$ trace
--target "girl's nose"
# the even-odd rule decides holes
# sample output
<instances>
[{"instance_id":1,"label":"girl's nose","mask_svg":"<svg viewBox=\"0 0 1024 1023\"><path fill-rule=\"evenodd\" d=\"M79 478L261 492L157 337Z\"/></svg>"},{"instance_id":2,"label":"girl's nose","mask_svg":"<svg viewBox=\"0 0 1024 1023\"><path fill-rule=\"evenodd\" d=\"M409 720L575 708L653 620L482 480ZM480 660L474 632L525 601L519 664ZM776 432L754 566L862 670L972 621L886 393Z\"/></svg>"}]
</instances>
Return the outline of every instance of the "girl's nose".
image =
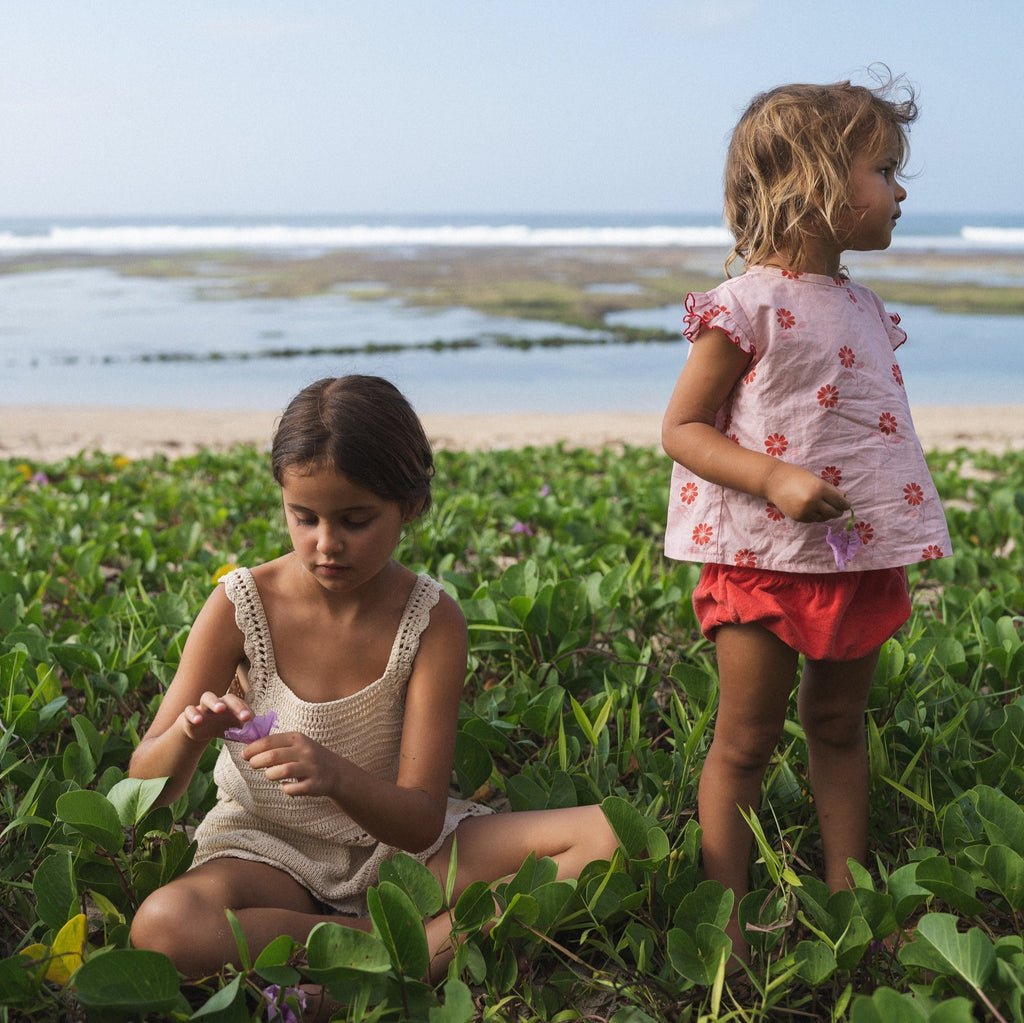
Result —
<instances>
[{"instance_id":1,"label":"girl's nose","mask_svg":"<svg viewBox=\"0 0 1024 1023\"><path fill-rule=\"evenodd\" d=\"M340 532L329 525L323 525L319 531L317 541L317 549L322 553L327 553L339 550L342 546L342 542Z\"/></svg>"}]
</instances>

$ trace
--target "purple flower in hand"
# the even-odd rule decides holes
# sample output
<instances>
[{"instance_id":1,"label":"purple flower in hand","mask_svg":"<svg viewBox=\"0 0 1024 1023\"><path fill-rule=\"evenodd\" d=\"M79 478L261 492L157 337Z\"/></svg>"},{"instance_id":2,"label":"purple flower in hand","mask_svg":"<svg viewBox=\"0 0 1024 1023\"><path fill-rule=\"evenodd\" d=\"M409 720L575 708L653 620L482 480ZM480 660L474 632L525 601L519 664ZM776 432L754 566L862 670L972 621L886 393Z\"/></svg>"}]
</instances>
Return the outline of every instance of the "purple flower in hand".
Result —
<instances>
[{"instance_id":1,"label":"purple flower in hand","mask_svg":"<svg viewBox=\"0 0 1024 1023\"><path fill-rule=\"evenodd\" d=\"M224 733L224 739L246 743L250 743L269 734L276 722L276 712L271 711L264 715L260 715L240 726L228 729Z\"/></svg>"},{"instance_id":2,"label":"purple flower in hand","mask_svg":"<svg viewBox=\"0 0 1024 1023\"><path fill-rule=\"evenodd\" d=\"M854 515L852 507L847 523L841 527L837 527L829 522L826 538L828 544L832 551L836 565L840 570L844 570L863 545L862 538L854 526Z\"/></svg>"},{"instance_id":3,"label":"purple flower in hand","mask_svg":"<svg viewBox=\"0 0 1024 1023\"><path fill-rule=\"evenodd\" d=\"M284 990L283 999L280 985L270 984L263 990L263 996L267 1003L267 1020L271 1023L278 1021L282 1023L300 1023L300 1018L285 999L292 999L302 1013L307 1007L306 993L299 987L290 987Z\"/></svg>"}]
</instances>

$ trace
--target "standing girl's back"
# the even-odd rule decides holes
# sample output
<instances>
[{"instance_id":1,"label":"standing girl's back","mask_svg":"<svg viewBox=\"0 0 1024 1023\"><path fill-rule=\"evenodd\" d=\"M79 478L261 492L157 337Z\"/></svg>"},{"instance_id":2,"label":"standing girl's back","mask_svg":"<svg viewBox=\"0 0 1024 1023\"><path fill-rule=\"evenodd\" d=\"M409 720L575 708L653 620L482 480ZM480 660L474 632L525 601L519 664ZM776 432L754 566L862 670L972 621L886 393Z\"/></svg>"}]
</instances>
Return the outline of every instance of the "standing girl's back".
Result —
<instances>
[{"instance_id":1,"label":"standing girl's back","mask_svg":"<svg viewBox=\"0 0 1024 1023\"><path fill-rule=\"evenodd\" d=\"M758 807L762 777L780 736L801 655L799 711L807 741L808 768L822 835L825 879L834 890L849 883L848 859L864 860L867 846L868 784L864 715L879 648L907 620L911 609L904 566L951 552L943 512L916 436L895 352L907 336L874 293L850 280L841 266L842 251L887 248L907 194L898 179L907 157L906 129L918 115L912 91L841 84L784 86L755 98L734 130L725 173L725 213L736 242L727 265L742 259L744 272L708 293L687 297L685 334L693 344L665 414L662 443L674 462L665 549L670 557L705 563L692 599L703 633L716 644L721 685L714 739L700 780L699 805L706 875L744 896L752 834L740 811ZM739 960L749 955L734 912L729 931Z\"/></svg>"}]
</instances>

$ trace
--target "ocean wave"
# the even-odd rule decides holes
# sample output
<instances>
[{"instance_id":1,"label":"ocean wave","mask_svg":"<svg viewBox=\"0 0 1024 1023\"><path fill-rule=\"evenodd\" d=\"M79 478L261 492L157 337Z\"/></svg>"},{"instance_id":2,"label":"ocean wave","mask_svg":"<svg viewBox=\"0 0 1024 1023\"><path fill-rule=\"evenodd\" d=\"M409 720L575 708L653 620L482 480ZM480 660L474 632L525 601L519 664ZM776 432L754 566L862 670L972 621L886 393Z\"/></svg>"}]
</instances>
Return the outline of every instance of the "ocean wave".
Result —
<instances>
[{"instance_id":1,"label":"ocean wave","mask_svg":"<svg viewBox=\"0 0 1024 1023\"><path fill-rule=\"evenodd\" d=\"M961 231L961 236L965 241L973 246L988 248L995 248L1024 249L1024 227L990 227L964 226Z\"/></svg>"},{"instance_id":2,"label":"ocean wave","mask_svg":"<svg viewBox=\"0 0 1024 1023\"><path fill-rule=\"evenodd\" d=\"M519 223L348 224L224 223L211 222L199 224L182 223L47 225L34 230L0 229L0 255L63 253L139 253L165 251L240 250L320 252L334 249L448 247L666 247L726 249L732 244L731 234L724 226L711 224L560 225ZM995 251L1024 251L1024 226L964 226L936 233L895 233L892 248L914 251L929 250L961 251L975 249Z\"/></svg>"},{"instance_id":3,"label":"ocean wave","mask_svg":"<svg viewBox=\"0 0 1024 1023\"><path fill-rule=\"evenodd\" d=\"M444 225L430 226L368 225L305 227L277 224L258 226L185 226L169 224L165 226L115 226L51 227L46 233L22 234L10 231L0 232L0 253L105 252L142 252L176 250L239 249L318 250L345 248L441 246L554 246L719 247L730 244L730 234L725 228L712 226L533 227L525 224L501 225Z\"/></svg>"}]
</instances>

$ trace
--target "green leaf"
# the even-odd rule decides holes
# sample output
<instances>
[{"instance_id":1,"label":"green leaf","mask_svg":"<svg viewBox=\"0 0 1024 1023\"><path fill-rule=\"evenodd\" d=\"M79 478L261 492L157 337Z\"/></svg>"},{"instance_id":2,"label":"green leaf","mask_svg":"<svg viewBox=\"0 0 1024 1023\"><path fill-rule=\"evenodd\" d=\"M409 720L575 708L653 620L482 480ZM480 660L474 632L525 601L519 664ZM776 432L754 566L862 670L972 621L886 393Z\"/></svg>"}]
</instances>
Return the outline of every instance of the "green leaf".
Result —
<instances>
[{"instance_id":1,"label":"green leaf","mask_svg":"<svg viewBox=\"0 0 1024 1023\"><path fill-rule=\"evenodd\" d=\"M476 1012L471 991L461 980L453 979L446 982L444 986L444 1004L440 1007L434 1006L430 1007L428 1015L429 1023L469 1023L474 1019Z\"/></svg>"},{"instance_id":2,"label":"green leaf","mask_svg":"<svg viewBox=\"0 0 1024 1023\"><path fill-rule=\"evenodd\" d=\"M423 863L406 853L398 852L392 858L381 863L379 870L379 880L392 882L408 894L416 908L421 918L433 917L439 912L443 904L444 894L437 879Z\"/></svg>"},{"instance_id":3,"label":"green leaf","mask_svg":"<svg viewBox=\"0 0 1024 1023\"><path fill-rule=\"evenodd\" d=\"M996 954L992 943L982 931L976 927L962 933L957 930L958 918L952 914L932 913L922 917L917 926L913 941L901 948L898 954L900 961L906 965L913 965L947 975L960 977L977 991L983 991L996 967Z\"/></svg>"},{"instance_id":4,"label":"green leaf","mask_svg":"<svg viewBox=\"0 0 1024 1023\"><path fill-rule=\"evenodd\" d=\"M799 942L793 952L797 975L811 988L816 988L827 980L837 969L836 957L825 942L804 940Z\"/></svg>"},{"instance_id":5,"label":"green leaf","mask_svg":"<svg viewBox=\"0 0 1024 1023\"><path fill-rule=\"evenodd\" d=\"M968 916L974 916L984 912L985 906L975 896L975 883L968 872L951 864L943 857L933 857L919 862L915 876L917 883L940 898L951 907Z\"/></svg>"},{"instance_id":6,"label":"green leaf","mask_svg":"<svg viewBox=\"0 0 1024 1023\"><path fill-rule=\"evenodd\" d=\"M40 918L54 931L59 931L77 910L78 892L71 854L65 850L51 855L42 861L36 871L32 885Z\"/></svg>"},{"instance_id":7,"label":"green leaf","mask_svg":"<svg viewBox=\"0 0 1024 1023\"><path fill-rule=\"evenodd\" d=\"M1006 845L1011 849L1024 850L1024 809L1004 793L988 786L978 786L966 795L975 802L987 835L992 843Z\"/></svg>"},{"instance_id":8,"label":"green leaf","mask_svg":"<svg viewBox=\"0 0 1024 1023\"><path fill-rule=\"evenodd\" d=\"M253 966L254 971L267 982L277 984L284 988L296 986L301 978L297 969L287 963L299 946L289 935L280 935L266 946L258 956Z\"/></svg>"},{"instance_id":9,"label":"green leaf","mask_svg":"<svg viewBox=\"0 0 1024 1023\"><path fill-rule=\"evenodd\" d=\"M707 923L699 923L692 933L676 926L669 931L667 937L667 952L670 963L680 976L694 983L706 986L712 984L723 960L732 953L732 942L721 928Z\"/></svg>"},{"instance_id":10,"label":"green leaf","mask_svg":"<svg viewBox=\"0 0 1024 1023\"><path fill-rule=\"evenodd\" d=\"M976 1019L971 1002L963 998L948 999L935 1008L912 995L899 993L890 988L880 988L869 997L861 995L855 997L850 1017L850 1023L945 1023L975 1023Z\"/></svg>"},{"instance_id":11,"label":"green leaf","mask_svg":"<svg viewBox=\"0 0 1024 1023\"><path fill-rule=\"evenodd\" d=\"M108 799L98 792L91 790L76 790L61 794L56 803L57 817L68 827L110 852L118 852L124 844L124 835L117 811Z\"/></svg>"},{"instance_id":12,"label":"green leaf","mask_svg":"<svg viewBox=\"0 0 1024 1023\"><path fill-rule=\"evenodd\" d=\"M116 809L122 827L132 827L138 825L159 798L165 786L167 778L153 778L147 779L125 778L114 785L107 794L107 798Z\"/></svg>"},{"instance_id":13,"label":"green leaf","mask_svg":"<svg viewBox=\"0 0 1024 1023\"><path fill-rule=\"evenodd\" d=\"M454 926L457 931L464 933L479 929L494 918L496 912L494 896L489 884L478 880L470 884L462 893L456 902L453 912Z\"/></svg>"},{"instance_id":14,"label":"green leaf","mask_svg":"<svg viewBox=\"0 0 1024 1023\"><path fill-rule=\"evenodd\" d=\"M193 1013L190 1019L198 1019L223 1013L232 1008L238 1003L240 996L244 1001L244 994L242 990L243 975L238 973L233 980L218 991Z\"/></svg>"},{"instance_id":15,"label":"green leaf","mask_svg":"<svg viewBox=\"0 0 1024 1023\"><path fill-rule=\"evenodd\" d=\"M88 1009L104 1010L113 1013L131 1012L140 1015L150 1012L167 1012L178 1003L179 975L168 957L155 951L131 949L112 949L92 956L75 972L71 982L78 1001Z\"/></svg>"},{"instance_id":16,"label":"green leaf","mask_svg":"<svg viewBox=\"0 0 1024 1023\"><path fill-rule=\"evenodd\" d=\"M632 859L640 856L644 850L647 842L648 825L642 814L627 800L619 796L608 796L601 803L602 809L620 844L628 857Z\"/></svg>"},{"instance_id":17,"label":"green leaf","mask_svg":"<svg viewBox=\"0 0 1024 1023\"><path fill-rule=\"evenodd\" d=\"M310 933L306 945L308 965L311 973L319 979L338 969L367 974L378 974L387 972L391 966L391 958L388 948L374 935L359 929L329 922L317 924Z\"/></svg>"},{"instance_id":18,"label":"green leaf","mask_svg":"<svg viewBox=\"0 0 1024 1023\"><path fill-rule=\"evenodd\" d=\"M380 938L390 953L393 966L401 973L418 978L425 976L429 966L430 956L422 919L415 905L407 893L391 882L383 882L376 888L368 889L367 896L370 916Z\"/></svg>"}]
</instances>

